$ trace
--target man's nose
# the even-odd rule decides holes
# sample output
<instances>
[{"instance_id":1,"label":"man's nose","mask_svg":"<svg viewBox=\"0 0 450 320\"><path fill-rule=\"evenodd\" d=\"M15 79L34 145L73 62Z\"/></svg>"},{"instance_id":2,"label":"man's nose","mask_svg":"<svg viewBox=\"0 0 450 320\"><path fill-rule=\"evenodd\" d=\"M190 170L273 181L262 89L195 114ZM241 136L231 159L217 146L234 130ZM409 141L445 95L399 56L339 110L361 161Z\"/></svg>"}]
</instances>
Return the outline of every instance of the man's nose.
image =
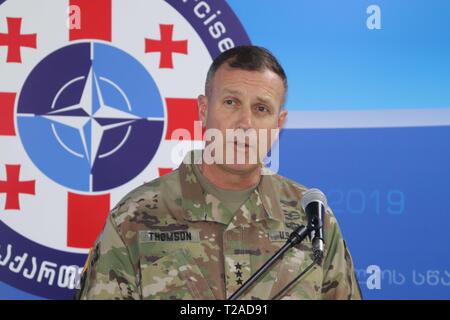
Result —
<instances>
[{"instance_id":1,"label":"man's nose","mask_svg":"<svg viewBox=\"0 0 450 320\"><path fill-rule=\"evenodd\" d=\"M239 120L238 127L243 129L245 130L249 129L253 127L252 118L252 113L250 108L245 108L247 107L243 108L242 108L239 116Z\"/></svg>"}]
</instances>

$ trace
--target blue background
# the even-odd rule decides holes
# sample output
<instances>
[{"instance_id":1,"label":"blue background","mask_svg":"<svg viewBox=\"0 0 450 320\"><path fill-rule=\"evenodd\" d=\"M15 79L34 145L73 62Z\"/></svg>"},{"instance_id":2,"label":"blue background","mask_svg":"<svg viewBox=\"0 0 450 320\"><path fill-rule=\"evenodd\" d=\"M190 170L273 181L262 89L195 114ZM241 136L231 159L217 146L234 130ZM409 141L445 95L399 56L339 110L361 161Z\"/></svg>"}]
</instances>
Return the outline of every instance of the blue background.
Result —
<instances>
[{"instance_id":1,"label":"blue background","mask_svg":"<svg viewBox=\"0 0 450 320\"><path fill-rule=\"evenodd\" d=\"M287 107L291 110L321 109L352 109L411 108L450 107L450 2L445 0L426 1L422 0L344 0L340 1L326 0L296 0L284 1L262 0L230 0L228 2L241 21L251 40L255 44L267 47L279 58L287 73L290 87ZM370 4L377 4L381 10L381 30L369 30L366 26L367 15L366 10Z\"/></svg>"}]
</instances>

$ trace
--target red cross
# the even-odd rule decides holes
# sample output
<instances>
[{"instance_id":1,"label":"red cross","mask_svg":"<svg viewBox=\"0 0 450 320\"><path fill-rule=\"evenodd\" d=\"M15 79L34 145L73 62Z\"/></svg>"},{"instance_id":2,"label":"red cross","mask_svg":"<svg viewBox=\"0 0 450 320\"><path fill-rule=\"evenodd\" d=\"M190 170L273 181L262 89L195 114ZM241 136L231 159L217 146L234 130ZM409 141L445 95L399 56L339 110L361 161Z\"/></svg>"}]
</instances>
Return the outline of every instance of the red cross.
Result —
<instances>
[{"instance_id":1,"label":"red cross","mask_svg":"<svg viewBox=\"0 0 450 320\"><path fill-rule=\"evenodd\" d=\"M161 52L159 68L173 68L172 55L174 53L187 54L188 49L187 46L187 40L174 41L172 40L173 30L173 25L159 24L160 29L161 39L159 40L149 39L145 38L145 52Z\"/></svg>"},{"instance_id":2,"label":"red cross","mask_svg":"<svg viewBox=\"0 0 450 320\"><path fill-rule=\"evenodd\" d=\"M20 165L6 165L6 172L7 176L6 181L0 180L0 193L6 193L6 197L5 210L20 209L19 200L19 194L23 193L35 195L35 180L29 181L19 181Z\"/></svg>"},{"instance_id":3,"label":"red cross","mask_svg":"<svg viewBox=\"0 0 450 320\"><path fill-rule=\"evenodd\" d=\"M10 92L0 92L0 136L15 136L14 112L14 107L15 103L16 93Z\"/></svg>"},{"instance_id":4,"label":"red cross","mask_svg":"<svg viewBox=\"0 0 450 320\"><path fill-rule=\"evenodd\" d=\"M7 20L8 29L8 33L0 33L0 46L7 46L7 62L21 62L20 48L25 47L36 48L36 34L20 34L21 22L22 18L12 18L8 17Z\"/></svg>"},{"instance_id":5,"label":"red cross","mask_svg":"<svg viewBox=\"0 0 450 320\"><path fill-rule=\"evenodd\" d=\"M110 208L110 194L90 195L68 192L68 198L67 243L68 247L85 248L91 248L102 229L105 224Z\"/></svg>"}]
</instances>

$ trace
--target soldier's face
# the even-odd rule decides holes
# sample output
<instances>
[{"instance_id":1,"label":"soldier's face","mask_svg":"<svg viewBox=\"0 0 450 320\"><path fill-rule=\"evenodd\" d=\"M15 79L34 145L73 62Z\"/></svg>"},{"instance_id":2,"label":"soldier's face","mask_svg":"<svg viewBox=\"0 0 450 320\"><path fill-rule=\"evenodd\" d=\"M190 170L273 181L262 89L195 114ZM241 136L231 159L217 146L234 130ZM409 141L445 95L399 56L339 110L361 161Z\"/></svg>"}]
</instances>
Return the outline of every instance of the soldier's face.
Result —
<instances>
[{"instance_id":1,"label":"soldier's face","mask_svg":"<svg viewBox=\"0 0 450 320\"><path fill-rule=\"evenodd\" d=\"M286 118L287 110L281 110L285 94L285 90L282 79L275 73L270 70L258 71L249 71L231 68L224 64L216 71L207 96L199 96L200 119L207 130L216 129L222 133L223 139L222 148L224 163L218 163L224 170L240 173L244 173L258 169L263 156L267 153L276 138L270 129L282 129ZM245 143L236 139L230 139L229 130L227 140L227 129L231 129L235 132L245 132ZM267 140L266 147L263 140ZM233 162L229 162L232 155ZM241 163L244 156L245 162ZM233 154L229 155L231 150Z\"/></svg>"}]
</instances>

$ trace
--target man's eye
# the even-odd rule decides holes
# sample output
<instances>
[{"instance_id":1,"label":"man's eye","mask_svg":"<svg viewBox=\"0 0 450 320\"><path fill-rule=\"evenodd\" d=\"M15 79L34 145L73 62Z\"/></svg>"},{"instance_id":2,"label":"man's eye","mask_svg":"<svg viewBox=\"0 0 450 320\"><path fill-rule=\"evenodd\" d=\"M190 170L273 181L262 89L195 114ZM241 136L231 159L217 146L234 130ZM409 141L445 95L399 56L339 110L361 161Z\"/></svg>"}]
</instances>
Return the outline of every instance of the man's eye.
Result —
<instances>
[{"instance_id":1,"label":"man's eye","mask_svg":"<svg viewBox=\"0 0 450 320\"><path fill-rule=\"evenodd\" d=\"M224 101L225 105L230 106L231 106L235 105L235 101L231 99L227 99Z\"/></svg>"},{"instance_id":2,"label":"man's eye","mask_svg":"<svg viewBox=\"0 0 450 320\"><path fill-rule=\"evenodd\" d=\"M256 110L259 112L269 112L269 111L268 107L263 105L260 105L256 107Z\"/></svg>"}]
</instances>

